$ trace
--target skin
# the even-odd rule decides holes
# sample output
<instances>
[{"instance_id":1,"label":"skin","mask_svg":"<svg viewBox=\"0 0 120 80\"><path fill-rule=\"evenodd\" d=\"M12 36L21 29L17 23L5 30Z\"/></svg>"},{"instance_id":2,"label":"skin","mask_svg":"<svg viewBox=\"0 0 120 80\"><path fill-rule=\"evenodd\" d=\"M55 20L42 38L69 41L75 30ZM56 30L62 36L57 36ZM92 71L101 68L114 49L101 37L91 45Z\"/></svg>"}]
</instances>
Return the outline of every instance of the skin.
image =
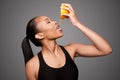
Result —
<instances>
[{"instance_id":1,"label":"skin","mask_svg":"<svg viewBox=\"0 0 120 80\"><path fill-rule=\"evenodd\" d=\"M51 66L49 67L59 68L63 66L64 66L65 62L65 56L58 44L57 45L56 39L57 39L63 36L63 34L62 30L57 23L58 22L53 21L49 18L45 16L40 16L36 18L35 21L37 25L36 27L39 31L40 32L36 34L35 37L37 39L41 42L43 46L42 47L42 54L45 61L47 65ZM103 38L95 32L82 24L78 19L72 6L70 5L72 4L62 3L68 7L65 8L71 12L68 14L64 14L62 15L68 16L68 20L72 23L73 26L77 28L87 36L88 38L93 44L89 45L88 44L74 43L69 43L69 44L64 46L64 47L69 53L72 59L74 59L76 57L93 57L104 56L110 54L112 51L112 49L109 43ZM27 61L26 68L26 72L27 80L37 80L38 76L38 72L40 68L39 69L40 64L39 63L38 57L36 54L28 63ZM58 28L60 29L57 29Z\"/></svg>"}]
</instances>

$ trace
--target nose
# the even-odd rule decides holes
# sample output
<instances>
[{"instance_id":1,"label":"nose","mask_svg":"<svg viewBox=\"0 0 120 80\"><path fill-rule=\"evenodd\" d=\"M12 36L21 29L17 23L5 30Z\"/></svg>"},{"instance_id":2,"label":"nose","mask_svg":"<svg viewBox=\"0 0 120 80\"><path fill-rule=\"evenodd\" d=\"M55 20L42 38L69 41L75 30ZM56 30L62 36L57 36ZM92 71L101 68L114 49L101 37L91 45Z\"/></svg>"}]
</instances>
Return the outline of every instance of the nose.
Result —
<instances>
[{"instance_id":1,"label":"nose","mask_svg":"<svg viewBox=\"0 0 120 80\"><path fill-rule=\"evenodd\" d=\"M55 21L52 22L55 24L57 24L57 22Z\"/></svg>"}]
</instances>

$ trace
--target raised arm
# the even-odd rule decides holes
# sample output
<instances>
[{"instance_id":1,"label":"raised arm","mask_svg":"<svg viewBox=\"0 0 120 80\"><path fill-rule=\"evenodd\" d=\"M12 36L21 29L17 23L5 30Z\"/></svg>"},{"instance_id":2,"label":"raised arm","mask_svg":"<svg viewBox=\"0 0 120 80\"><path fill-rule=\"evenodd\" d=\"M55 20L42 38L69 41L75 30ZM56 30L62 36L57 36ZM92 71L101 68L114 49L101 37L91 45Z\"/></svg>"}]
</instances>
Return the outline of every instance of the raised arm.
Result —
<instances>
[{"instance_id":1,"label":"raised arm","mask_svg":"<svg viewBox=\"0 0 120 80\"><path fill-rule=\"evenodd\" d=\"M88 45L77 43L73 43L68 46L71 48L71 49L75 57L76 55L79 56L92 57L97 56L101 56L109 54L112 52L112 49L109 43L102 37L92 30L81 23L78 19L76 15L74 10L70 4L68 4L64 3L64 5L68 6L65 8L71 12L69 14L65 14L63 15L68 16L68 18L72 24L82 32L91 40L93 44L92 45Z\"/></svg>"}]
</instances>

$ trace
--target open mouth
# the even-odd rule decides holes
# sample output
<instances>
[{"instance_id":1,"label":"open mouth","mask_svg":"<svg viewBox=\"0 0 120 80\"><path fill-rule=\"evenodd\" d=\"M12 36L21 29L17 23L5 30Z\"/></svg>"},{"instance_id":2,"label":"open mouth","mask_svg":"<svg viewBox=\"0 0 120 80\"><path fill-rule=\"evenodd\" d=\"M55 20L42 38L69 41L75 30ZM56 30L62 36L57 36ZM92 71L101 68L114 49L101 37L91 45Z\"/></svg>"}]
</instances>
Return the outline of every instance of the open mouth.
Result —
<instances>
[{"instance_id":1,"label":"open mouth","mask_svg":"<svg viewBox=\"0 0 120 80\"><path fill-rule=\"evenodd\" d=\"M62 28L58 25L57 24L56 30L58 31L62 31Z\"/></svg>"}]
</instances>

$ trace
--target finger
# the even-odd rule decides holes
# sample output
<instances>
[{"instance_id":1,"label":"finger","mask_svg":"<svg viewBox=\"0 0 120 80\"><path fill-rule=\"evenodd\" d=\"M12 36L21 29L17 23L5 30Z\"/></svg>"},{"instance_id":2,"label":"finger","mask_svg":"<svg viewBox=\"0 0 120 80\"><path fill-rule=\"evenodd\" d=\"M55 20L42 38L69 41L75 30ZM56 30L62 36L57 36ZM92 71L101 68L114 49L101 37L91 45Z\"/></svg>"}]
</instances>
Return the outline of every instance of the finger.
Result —
<instances>
[{"instance_id":1,"label":"finger","mask_svg":"<svg viewBox=\"0 0 120 80\"><path fill-rule=\"evenodd\" d=\"M72 10L68 7L66 7L61 9L64 9L70 12L71 14Z\"/></svg>"},{"instance_id":2,"label":"finger","mask_svg":"<svg viewBox=\"0 0 120 80\"><path fill-rule=\"evenodd\" d=\"M74 10L71 4L65 3L63 3L61 4L66 6L67 9L68 7L71 11L75 11Z\"/></svg>"}]
</instances>

